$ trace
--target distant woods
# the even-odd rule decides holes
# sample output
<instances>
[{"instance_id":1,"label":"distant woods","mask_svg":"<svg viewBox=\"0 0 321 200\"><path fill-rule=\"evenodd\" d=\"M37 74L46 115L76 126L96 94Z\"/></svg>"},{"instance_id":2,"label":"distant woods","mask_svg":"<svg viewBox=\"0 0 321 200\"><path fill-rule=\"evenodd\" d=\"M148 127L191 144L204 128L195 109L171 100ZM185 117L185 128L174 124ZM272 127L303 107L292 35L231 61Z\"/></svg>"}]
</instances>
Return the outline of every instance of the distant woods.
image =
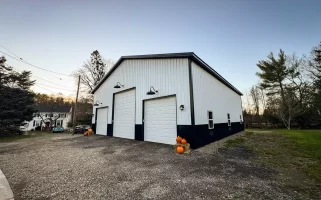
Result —
<instances>
[{"instance_id":1,"label":"distant woods","mask_svg":"<svg viewBox=\"0 0 321 200\"><path fill-rule=\"evenodd\" d=\"M90 59L85 61L83 65L77 70L73 73L74 76L76 80L78 80L78 76L81 75L81 86L84 86L82 92L89 94L100 81L112 67L114 64L113 60L103 58L97 50L96 50L91 53L90 58Z\"/></svg>"},{"instance_id":2,"label":"distant woods","mask_svg":"<svg viewBox=\"0 0 321 200\"><path fill-rule=\"evenodd\" d=\"M260 128L264 127L268 128L285 127L289 129L294 126L300 128L315 128L321 126L321 43L313 48L309 56L286 55L282 49L277 55L270 53L265 60L260 60L257 64L259 70L256 75L261 79L259 83L251 87L247 93L243 97L243 112L246 127Z\"/></svg>"}]
</instances>

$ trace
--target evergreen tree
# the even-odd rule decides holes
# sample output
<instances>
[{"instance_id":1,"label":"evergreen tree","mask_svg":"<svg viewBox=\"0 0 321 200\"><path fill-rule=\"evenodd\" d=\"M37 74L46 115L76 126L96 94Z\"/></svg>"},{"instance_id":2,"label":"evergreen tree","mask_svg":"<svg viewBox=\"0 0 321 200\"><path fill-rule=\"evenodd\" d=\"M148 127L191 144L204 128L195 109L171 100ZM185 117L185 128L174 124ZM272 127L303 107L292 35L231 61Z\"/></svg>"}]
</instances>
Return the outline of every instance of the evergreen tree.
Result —
<instances>
[{"instance_id":1,"label":"evergreen tree","mask_svg":"<svg viewBox=\"0 0 321 200\"><path fill-rule=\"evenodd\" d=\"M276 105L277 105L278 116L283 122L286 127L290 130L292 119L299 114L299 108L298 110L299 103L296 98L295 94L295 87L291 84L290 84L285 81L289 78L296 79L294 78L300 74L291 67L287 67L286 63L287 57L284 52L281 49L276 59L272 52L268 56L268 60L262 60L256 65L260 68L261 72L256 74L261 78L262 82L259 86L267 91L267 96L269 96L269 101Z\"/></svg>"},{"instance_id":2,"label":"evergreen tree","mask_svg":"<svg viewBox=\"0 0 321 200\"><path fill-rule=\"evenodd\" d=\"M30 78L31 72L24 71L23 73L14 72L13 69L5 64L6 60L3 56L0 59L0 123L0 135L5 135L17 133L20 125L25 121L29 121L33 118L33 114L35 111L33 107L34 101L34 94L28 90L34 83L34 81L31 81Z\"/></svg>"}]
</instances>

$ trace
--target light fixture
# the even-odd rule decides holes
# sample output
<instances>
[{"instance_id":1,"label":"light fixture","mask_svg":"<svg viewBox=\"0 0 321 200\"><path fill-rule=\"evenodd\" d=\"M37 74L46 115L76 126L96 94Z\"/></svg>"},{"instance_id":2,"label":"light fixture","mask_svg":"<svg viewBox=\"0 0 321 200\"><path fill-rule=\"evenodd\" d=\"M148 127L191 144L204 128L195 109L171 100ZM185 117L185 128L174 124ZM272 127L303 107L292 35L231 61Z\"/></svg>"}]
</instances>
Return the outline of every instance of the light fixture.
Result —
<instances>
[{"instance_id":1,"label":"light fixture","mask_svg":"<svg viewBox=\"0 0 321 200\"><path fill-rule=\"evenodd\" d=\"M100 103L102 102L97 101L96 102L93 106L98 106L103 103Z\"/></svg>"},{"instance_id":2,"label":"light fixture","mask_svg":"<svg viewBox=\"0 0 321 200\"><path fill-rule=\"evenodd\" d=\"M184 110L184 105L180 105L179 109L182 110Z\"/></svg>"},{"instance_id":3,"label":"light fixture","mask_svg":"<svg viewBox=\"0 0 321 200\"><path fill-rule=\"evenodd\" d=\"M158 94L158 90L155 90L153 86L151 86L150 89L151 90L146 93L147 95L151 95ZM153 92L152 90L153 88Z\"/></svg>"},{"instance_id":4,"label":"light fixture","mask_svg":"<svg viewBox=\"0 0 321 200\"><path fill-rule=\"evenodd\" d=\"M121 85L118 81L117 84L113 87L118 89L120 88L125 86L123 85Z\"/></svg>"}]
</instances>

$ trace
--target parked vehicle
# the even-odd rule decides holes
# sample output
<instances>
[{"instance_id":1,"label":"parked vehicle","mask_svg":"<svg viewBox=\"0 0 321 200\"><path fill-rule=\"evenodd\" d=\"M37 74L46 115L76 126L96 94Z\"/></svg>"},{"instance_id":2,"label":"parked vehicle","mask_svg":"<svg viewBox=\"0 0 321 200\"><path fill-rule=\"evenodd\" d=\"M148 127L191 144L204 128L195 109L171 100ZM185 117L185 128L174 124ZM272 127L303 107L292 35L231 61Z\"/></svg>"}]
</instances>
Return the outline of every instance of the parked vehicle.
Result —
<instances>
[{"instance_id":1,"label":"parked vehicle","mask_svg":"<svg viewBox=\"0 0 321 200\"><path fill-rule=\"evenodd\" d=\"M63 127L57 126L58 127L53 127L52 130L53 133L64 132L64 128Z\"/></svg>"},{"instance_id":2,"label":"parked vehicle","mask_svg":"<svg viewBox=\"0 0 321 200\"><path fill-rule=\"evenodd\" d=\"M20 127L19 126L19 131L22 132L26 132L28 129L28 123L22 123Z\"/></svg>"},{"instance_id":3,"label":"parked vehicle","mask_svg":"<svg viewBox=\"0 0 321 200\"><path fill-rule=\"evenodd\" d=\"M82 134L86 132L87 130L91 128L91 126L89 125L78 125L75 127L74 134L80 133L81 134Z\"/></svg>"},{"instance_id":4,"label":"parked vehicle","mask_svg":"<svg viewBox=\"0 0 321 200\"><path fill-rule=\"evenodd\" d=\"M27 131L27 127L24 126L20 126L19 129L20 132L26 132Z\"/></svg>"}]
</instances>

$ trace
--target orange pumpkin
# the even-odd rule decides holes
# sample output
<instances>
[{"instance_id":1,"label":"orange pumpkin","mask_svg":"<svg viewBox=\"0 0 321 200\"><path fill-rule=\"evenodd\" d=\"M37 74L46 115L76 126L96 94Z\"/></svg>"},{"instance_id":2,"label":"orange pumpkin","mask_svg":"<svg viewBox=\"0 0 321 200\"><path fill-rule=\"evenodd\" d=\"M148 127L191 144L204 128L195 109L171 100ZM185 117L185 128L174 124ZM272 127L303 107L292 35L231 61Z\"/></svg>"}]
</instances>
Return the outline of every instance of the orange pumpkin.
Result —
<instances>
[{"instance_id":1,"label":"orange pumpkin","mask_svg":"<svg viewBox=\"0 0 321 200\"><path fill-rule=\"evenodd\" d=\"M187 143L186 139L182 139L181 142L182 144L186 144Z\"/></svg>"},{"instance_id":2,"label":"orange pumpkin","mask_svg":"<svg viewBox=\"0 0 321 200\"><path fill-rule=\"evenodd\" d=\"M181 154L182 153L184 152L184 148L180 146L178 146L176 150L177 150L177 152Z\"/></svg>"},{"instance_id":3,"label":"orange pumpkin","mask_svg":"<svg viewBox=\"0 0 321 200\"><path fill-rule=\"evenodd\" d=\"M178 136L176 139L177 144L178 143L181 143L182 137Z\"/></svg>"}]
</instances>

